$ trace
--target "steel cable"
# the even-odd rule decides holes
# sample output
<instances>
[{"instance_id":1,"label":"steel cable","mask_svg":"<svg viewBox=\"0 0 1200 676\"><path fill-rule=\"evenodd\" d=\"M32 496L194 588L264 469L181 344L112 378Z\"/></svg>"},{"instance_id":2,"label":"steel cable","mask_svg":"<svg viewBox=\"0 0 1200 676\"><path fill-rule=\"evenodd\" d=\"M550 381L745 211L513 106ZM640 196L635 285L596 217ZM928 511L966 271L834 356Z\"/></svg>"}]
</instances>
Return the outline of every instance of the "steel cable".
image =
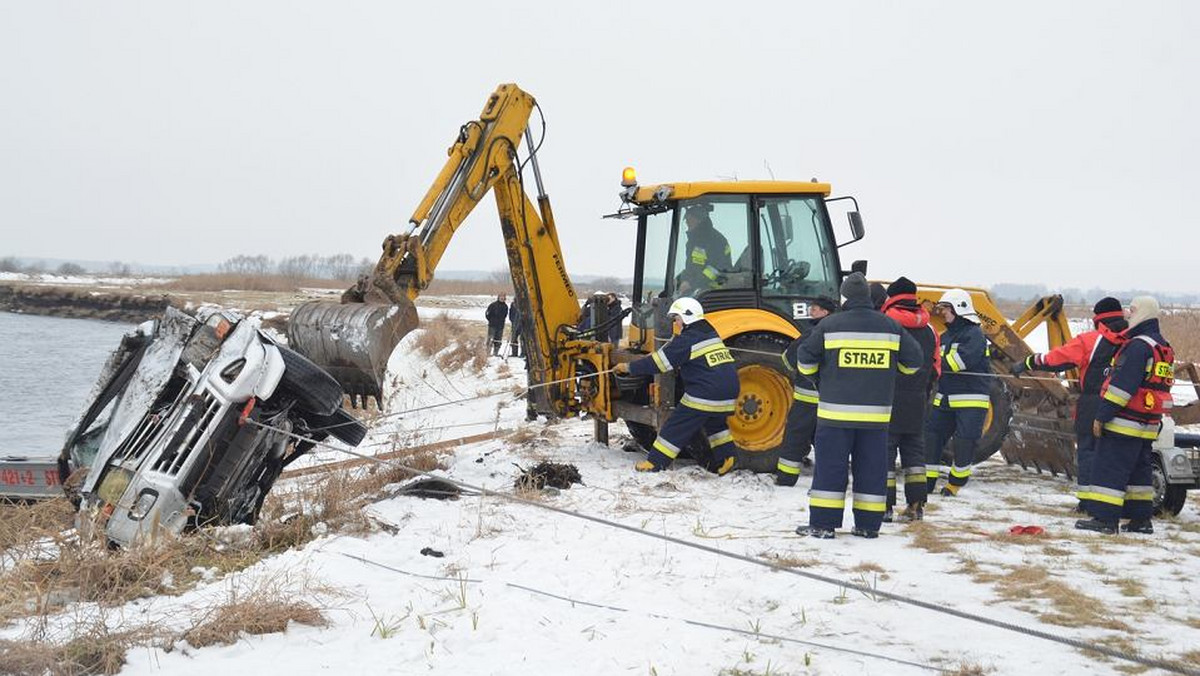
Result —
<instances>
[{"instance_id":1,"label":"steel cable","mask_svg":"<svg viewBox=\"0 0 1200 676\"><path fill-rule=\"evenodd\" d=\"M496 491L408 466L403 463L362 454L348 449L339 448L248 419L246 423L274 430L289 436L311 442L361 458L407 471L415 475L434 479L486 496L545 510L704 552L854 591L870 596L885 598L900 603L1021 634L1148 667L1191 676L1200 676L1200 669L1194 669L1181 664L1143 657L1091 642L1052 634L1048 632L995 619L838 579L810 571L785 567L768 561L632 526L600 517Z\"/></svg>"}]
</instances>

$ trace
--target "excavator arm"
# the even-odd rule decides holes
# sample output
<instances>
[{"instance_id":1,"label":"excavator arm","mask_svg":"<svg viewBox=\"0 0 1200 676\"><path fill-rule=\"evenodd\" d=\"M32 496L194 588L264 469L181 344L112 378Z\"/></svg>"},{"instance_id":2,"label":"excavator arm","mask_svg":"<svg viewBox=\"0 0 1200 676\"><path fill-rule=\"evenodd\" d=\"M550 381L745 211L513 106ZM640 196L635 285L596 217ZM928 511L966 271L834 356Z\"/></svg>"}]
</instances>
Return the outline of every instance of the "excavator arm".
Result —
<instances>
[{"instance_id":1,"label":"excavator arm","mask_svg":"<svg viewBox=\"0 0 1200 676\"><path fill-rule=\"evenodd\" d=\"M572 333L581 309L564 263L550 203L543 186L529 123L537 101L514 84L502 84L489 97L479 118L462 125L447 160L413 214L405 231L385 238L382 254L372 273L343 295L343 305L314 302L297 307L289 323L289 336L298 349L334 373L348 390L360 396L380 396L387 359L402 337L418 326L414 300L432 281L438 264L461 224L489 192L494 196L500 218L518 310L525 319L522 338L527 348L533 409L547 415L567 415L572 412L574 371L580 351L592 353L591 360L599 363L603 350L587 341L573 341ZM532 167L537 189L536 205L526 194L523 171L527 164ZM517 153L523 138L528 146L528 157L522 164Z\"/></svg>"}]
</instances>

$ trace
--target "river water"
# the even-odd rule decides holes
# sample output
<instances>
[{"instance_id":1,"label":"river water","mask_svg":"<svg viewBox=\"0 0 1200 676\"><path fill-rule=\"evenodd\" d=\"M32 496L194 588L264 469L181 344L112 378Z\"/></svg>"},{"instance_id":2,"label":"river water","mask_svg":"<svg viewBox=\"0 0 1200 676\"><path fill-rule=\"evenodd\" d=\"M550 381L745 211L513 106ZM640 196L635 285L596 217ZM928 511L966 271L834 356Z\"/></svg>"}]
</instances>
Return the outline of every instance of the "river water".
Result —
<instances>
[{"instance_id":1,"label":"river water","mask_svg":"<svg viewBox=\"0 0 1200 676\"><path fill-rule=\"evenodd\" d=\"M81 410L107 357L119 344L122 335L132 329L132 325L90 320L68 319L0 312L0 455L39 456L56 456L63 444L67 428Z\"/></svg>"}]
</instances>

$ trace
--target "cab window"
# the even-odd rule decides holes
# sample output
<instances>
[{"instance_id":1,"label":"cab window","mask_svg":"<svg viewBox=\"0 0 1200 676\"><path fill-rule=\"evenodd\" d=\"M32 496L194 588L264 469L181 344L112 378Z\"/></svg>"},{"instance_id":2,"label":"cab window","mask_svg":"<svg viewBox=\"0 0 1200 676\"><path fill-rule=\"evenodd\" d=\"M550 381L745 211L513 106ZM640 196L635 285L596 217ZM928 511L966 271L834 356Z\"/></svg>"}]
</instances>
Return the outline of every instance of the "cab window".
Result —
<instances>
[{"instance_id":1,"label":"cab window","mask_svg":"<svg viewBox=\"0 0 1200 676\"><path fill-rule=\"evenodd\" d=\"M674 296L695 296L714 289L753 288L753 257L750 252L749 197L742 196L713 196L700 199L680 201L679 207L679 228L673 270Z\"/></svg>"},{"instance_id":2,"label":"cab window","mask_svg":"<svg viewBox=\"0 0 1200 676\"><path fill-rule=\"evenodd\" d=\"M836 300L838 296L836 272L833 268L835 258L833 245L829 237L829 229L819 196L791 196L767 197L759 196L757 216L760 244L762 248L762 292L765 299L790 314L794 304L782 298L772 302L769 297L810 298L824 296Z\"/></svg>"}]
</instances>

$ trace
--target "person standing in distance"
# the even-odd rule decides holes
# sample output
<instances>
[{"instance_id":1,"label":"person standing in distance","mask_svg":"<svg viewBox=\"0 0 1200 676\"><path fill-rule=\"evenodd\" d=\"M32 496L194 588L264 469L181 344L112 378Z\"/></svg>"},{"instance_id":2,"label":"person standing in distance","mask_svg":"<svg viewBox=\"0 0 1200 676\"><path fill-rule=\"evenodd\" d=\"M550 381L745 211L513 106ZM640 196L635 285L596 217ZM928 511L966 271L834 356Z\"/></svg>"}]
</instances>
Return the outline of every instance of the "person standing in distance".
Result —
<instances>
[{"instance_id":1,"label":"person standing in distance","mask_svg":"<svg viewBox=\"0 0 1200 676\"><path fill-rule=\"evenodd\" d=\"M491 356L498 356L502 342L504 326L508 318L509 308L506 302L506 294L500 293L495 301L488 305L485 315L488 325L489 337L491 344Z\"/></svg>"}]
</instances>

